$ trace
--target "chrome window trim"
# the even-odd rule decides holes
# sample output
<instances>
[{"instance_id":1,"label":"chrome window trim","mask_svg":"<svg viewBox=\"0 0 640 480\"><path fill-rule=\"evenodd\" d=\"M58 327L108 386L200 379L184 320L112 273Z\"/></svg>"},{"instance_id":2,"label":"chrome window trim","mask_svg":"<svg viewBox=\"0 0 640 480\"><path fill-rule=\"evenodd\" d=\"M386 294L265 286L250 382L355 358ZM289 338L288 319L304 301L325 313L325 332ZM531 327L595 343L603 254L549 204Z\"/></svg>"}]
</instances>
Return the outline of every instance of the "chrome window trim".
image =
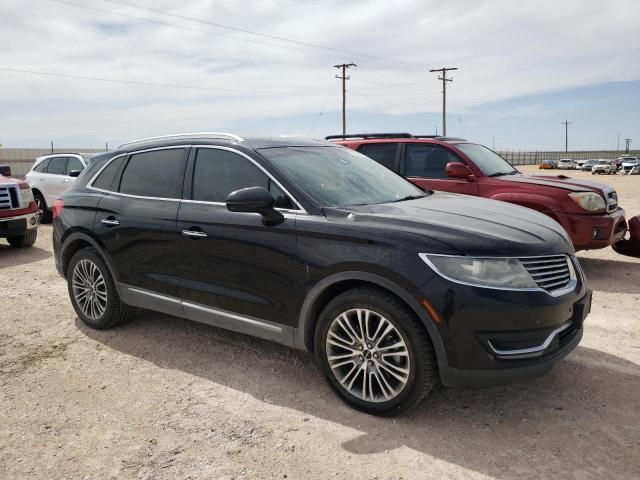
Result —
<instances>
[{"instance_id":1,"label":"chrome window trim","mask_svg":"<svg viewBox=\"0 0 640 480\"><path fill-rule=\"evenodd\" d=\"M506 350L499 350L494 347L490 340L486 341L493 352L498 356L512 358L522 358L541 355L549 346L553 340L558 334L567 329L573 324L569 321L553 330L546 338L543 343L537 346L522 349Z\"/></svg>"},{"instance_id":2,"label":"chrome window trim","mask_svg":"<svg viewBox=\"0 0 640 480\"><path fill-rule=\"evenodd\" d=\"M161 150L172 149L199 148L204 148L226 150L239 155L247 159L256 166L281 189L284 193L288 195L300 209L274 208L278 211L284 213L308 215L308 213L288 190L263 167L248 155L233 148L224 146L204 145L175 145L169 146L143 149L117 155L107 161L93 176L87 183L86 188L90 190L116 195L133 198L156 200L177 201L188 203L215 205L227 205L223 202L218 202L184 199L178 199L162 197L138 196L94 187L93 184L97 178L108 165L115 160L124 156Z\"/></svg>"},{"instance_id":3,"label":"chrome window trim","mask_svg":"<svg viewBox=\"0 0 640 480\"><path fill-rule=\"evenodd\" d=\"M572 255L562 254L531 256L521 256L517 257L511 256L473 256L421 253L420 253L417 255L424 262L436 273L443 278L454 283L480 288L505 291L532 292L542 292L554 297L558 297L571 292L577 287L577 280L576 269ZM553 291L549 291L539 287L523 288L505 287L491 286L458 280L448 276L443 273L429 260L428 256L433 256L455 258L462 258L485 259L489 260L494 259L500 260L509 259L534 259L558 257L564 257L567 262L570 276L569 284L564 288Z\"/></svg>"},{"instance_id":4,"label":"chrome window trim","mask_svg":"<svg viewBox=\"0 0 640 480\"><path fill-rule=\"evenodd\" d=\"M191 133L186 133L170 134L166 135L143 138L130 141L123 144L117 148L121 148L125 146L148 141L194 136L208 136L216 138L228 139L232 139L239 142L244 141L242 137L231 133L221 132L193 132Z\"/></svg>"}]
</instances>

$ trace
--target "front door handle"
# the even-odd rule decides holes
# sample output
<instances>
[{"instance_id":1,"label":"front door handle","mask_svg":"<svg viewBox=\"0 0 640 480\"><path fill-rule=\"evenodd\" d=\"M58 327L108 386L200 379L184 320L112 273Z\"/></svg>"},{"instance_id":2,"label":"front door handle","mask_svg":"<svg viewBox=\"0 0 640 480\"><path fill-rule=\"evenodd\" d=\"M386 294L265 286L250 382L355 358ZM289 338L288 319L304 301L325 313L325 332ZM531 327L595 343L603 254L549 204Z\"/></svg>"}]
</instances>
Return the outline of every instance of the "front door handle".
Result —
<instances>
[{"instance_id":1,"label":"front door handle","mask_svg":"<svg viewBox=\"0 0 640 480\"><path fill-rule=\"evenodd\" d=\"M101 219L101 223L106 225L109 226L115 226L120 225L120 222L116 219L113 217L109 217Z\"/></svg>"},{"instance_id":2,"label":"front door handle","mask_svg":"<svg viewBox=\"0 0 640 480\"><path fill-rule=\"evenodd\" d=\"M207 233L200 230L183 230L181 235L193 238L202 238L209 237Z\"/></svg>"}]
</instances>

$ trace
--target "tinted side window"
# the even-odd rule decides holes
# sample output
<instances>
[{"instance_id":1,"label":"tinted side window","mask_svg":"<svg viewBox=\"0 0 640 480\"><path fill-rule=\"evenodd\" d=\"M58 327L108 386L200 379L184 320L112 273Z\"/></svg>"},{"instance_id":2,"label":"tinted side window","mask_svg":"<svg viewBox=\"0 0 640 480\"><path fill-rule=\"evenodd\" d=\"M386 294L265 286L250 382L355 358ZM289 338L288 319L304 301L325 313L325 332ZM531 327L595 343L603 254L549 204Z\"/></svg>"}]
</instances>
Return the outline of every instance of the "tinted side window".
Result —
<instances>
[{"instance_id":1,"label":"tinted side window","mask_svg":"<svg viewBox=\"0 0 640 480\"><path fill-rule=\"evenodd\" d=\"M77 170L81 171L84 169L84 165L82 163L78 158L74 157L68 157L68 160L66 174L69 175L71 171Z\"/></svg>"},{"instance_id":2,"label":"tinted side window","mask_svg":"<svg viewBox=\"0 0 640 480\"><path fill-rule=\"evenodd\" d=\"M246 187L262 187L270 191L276 200L275 206L281 208L296 208L288 197L266 174L250 161L242 156L226 150L214 149L199 149L196 156L194 169L192 195L193 200L216 202L224 202L229 193Z\"/></svg>"},{"instance_id":3,"label":"tinted side window","mask_svg":"<svg viewBox=\"0 0 640 480\"><path fill-rule=\"evenodd\" d=\"M105 190L113 190L113 184L117 174L123 162L125 157L124 156L116 159L110 162L102 171L99 175L94 181L92 185L93 187L98 188Z\"/></svg>"},{"instance_id":4,"label":"tinted side window","mask_svg":"<svg viewBox=\"0 0 640 480\"><path fill-rule=\"evenodd\" d=\"M448 178L446 174L446 164L452 162L464 162L456 156L444 148L433 145L425 144L412 144L408 143L406 146L406 176L411 177L438 178Z\"/></svg>"},{"instance_id":5,"label":"tinted side window","mask_svg":"<svg viewBox=\"0 0 640 480\"><path fill-rule=\"evenodd\" d=\"M48 158L38 164L33 170L39 172L46 172L48 164L50 163L50 159Z\"/></svg>"},{"instance_id":6,"label":"tinted side window","mask_svg":"<svg viewBox=\"0 0 640 480\"><path fill-rule=\"evenodd\" d=\"M52 157L47 169L47 173L51 174L66 175L67 167L67 157Z\"/></svg>"},{"instance_id":7,"label":"tinted side window","mask_svg":"<svg viewBox=\"0 0 640 480\"><path fill-rule=\"evenodd\" d=\"M181 176L184 166L184 148L152 151L132 155L124 169L120 183L119 192L132 195L163 198L179 198L177 185L179 176Z\"/></svg>"},{"instance_id":8,"label":"tinted side window","mask_svg":"<svg viewBox=\"0 0 640 480\"><path fill-rule=\"evenodd\" d=\"M398 143L382 143L378 144L365 144L357 150L388 168L395 170L396 160L396 155L398 147Z\"/></svg>"}]
</instances>

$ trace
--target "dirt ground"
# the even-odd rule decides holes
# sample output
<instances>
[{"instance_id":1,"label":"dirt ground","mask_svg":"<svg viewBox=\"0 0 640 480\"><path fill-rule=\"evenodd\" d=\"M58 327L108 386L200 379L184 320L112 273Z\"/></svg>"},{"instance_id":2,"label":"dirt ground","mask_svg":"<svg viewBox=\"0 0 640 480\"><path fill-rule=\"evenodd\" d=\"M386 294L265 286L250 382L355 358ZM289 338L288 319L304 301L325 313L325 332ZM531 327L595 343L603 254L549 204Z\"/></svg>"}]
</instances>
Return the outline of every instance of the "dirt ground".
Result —
<instances>
[{"instance_id":1,"label":"dirt ground","mask_svg":"<svg viewBox=\"0 0 640 480\"><path fill-rule=\"evenodd\" d=\"M176 479L215 478L364 479L515 478L640 479L640 259L621 257L610 249L578 253L595 296L581 345L546 376L533 382L479 390L439 390L412 412L394 419L375 418L349 409L328 389L309 355L255 339L155 313L143 313L133 323L105 332L92 331L78 321L67 297L66 284L56 273L53 263L50 226L42 226L36 248L15 251L0 241L0 478L59 479L113 478ZM640 177L602 177L596 179L615 186L628 215L640 213ZM571 171L572 176L593 178L588 174Z\"/></svg>"}]
</instances>

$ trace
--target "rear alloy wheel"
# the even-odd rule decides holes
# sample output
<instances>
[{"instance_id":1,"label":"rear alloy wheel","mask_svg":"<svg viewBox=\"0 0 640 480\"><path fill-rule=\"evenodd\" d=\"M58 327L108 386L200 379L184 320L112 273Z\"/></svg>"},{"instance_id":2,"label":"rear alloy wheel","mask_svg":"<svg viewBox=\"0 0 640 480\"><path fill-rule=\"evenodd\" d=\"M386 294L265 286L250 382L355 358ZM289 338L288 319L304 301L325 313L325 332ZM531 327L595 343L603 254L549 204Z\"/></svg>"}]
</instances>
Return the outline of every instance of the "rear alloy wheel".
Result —
<instances>
[{"instance_id":1,"label":"rear alloy wheel","mask_svg":"<svg viewBox=\"0 0 640 480\"><path fill-rule=\"evenodd\" d=\"M392 415L400 413L419 403L434 385L437 375L437 369L431 342L424 328L407 306L396 297L385 291L372 287L361 287L341 294L331 301L321 314L316 332L315 347L317 359L333 389L350 405L365 412L378 415Z\"/></svg>"},{"instance_id":2,"label":"rear alloy wheel","mask_svg":"<svg viewBox=\"0 0 640 480\"><path fill-rule=\"evenodd\" d=\"M84 248L75 253L70 262L67 272L68 291L74 308L79 318L90 327L97 329L107 329L127 320L129 313L129 307L121 301L107 265L96 251L91 248Z\"/></svg>"}]
</instances>

